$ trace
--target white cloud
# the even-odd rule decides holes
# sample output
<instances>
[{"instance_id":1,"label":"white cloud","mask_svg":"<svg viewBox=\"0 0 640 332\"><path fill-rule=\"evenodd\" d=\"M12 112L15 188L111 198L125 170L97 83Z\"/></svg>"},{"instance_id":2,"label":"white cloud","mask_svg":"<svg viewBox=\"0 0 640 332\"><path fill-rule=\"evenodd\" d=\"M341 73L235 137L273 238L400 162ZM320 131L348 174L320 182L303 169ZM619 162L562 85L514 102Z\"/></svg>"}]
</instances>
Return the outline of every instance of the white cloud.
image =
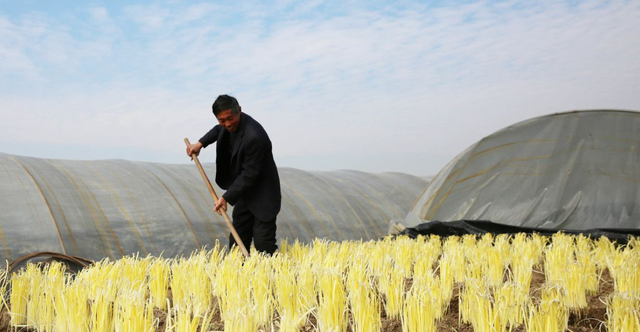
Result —
<instances>
[{"instance_id":1,"label":"white cloud","mask_svg":"<svg viewBox=\"0 0 640 332\"><path fill-rule=\"evenodd\" d=\"M124 8L124 12L130 20L141 25L144 29L155 30L161 28L165 25L165 22L170 15L170 10L166 8L162 8L158 5L147 6L137 5L132 5Z\"/></svg>"},{"instance_id":2,"label":"white cloud","mask_svg":"<svg viewBox=\"0 0 640 332\"><path fill-rule=\"evenodd\" d=\"M182 25L203 19L210 15L213 12L220 8L220 7L213 4L205 3L200 3L198 4L191 5L180 11L181 12L177 15L177 25Z\"/></svg>"},{"instance_id":3,"label":"white cloud","mask_svg":"<svg viewBox=\"0 0 640 332\"><path fill-rule=\"evenodd\" d=\"M112 20L109 15L107 9L103 7L95 7L89 9L89 12L91 20L99 24L109 24L113 21Z\"/></svg>"},{"instance_id":4,"label":"white cloud","mask_svg":"<svg viewBox=\"0 0 640 332\"><path fill-rule=\"evenodd\" d=\"M3 76L12 74L17 72L33 80L37 75L34 64L24 52L26 38L22 36L15 25L6 18L0 17L0 45L0 72Z\"/></svg>"}]
</instances>

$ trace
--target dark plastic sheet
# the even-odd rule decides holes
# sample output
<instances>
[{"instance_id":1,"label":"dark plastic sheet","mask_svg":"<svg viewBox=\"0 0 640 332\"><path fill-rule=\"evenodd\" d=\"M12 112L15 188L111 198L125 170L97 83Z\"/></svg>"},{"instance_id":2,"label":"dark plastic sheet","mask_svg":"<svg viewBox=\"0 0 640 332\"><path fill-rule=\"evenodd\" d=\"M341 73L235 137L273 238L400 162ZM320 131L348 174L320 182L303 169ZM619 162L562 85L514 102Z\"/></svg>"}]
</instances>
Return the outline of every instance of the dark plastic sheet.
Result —
<instances>
[{"instance_id":1,"label":"dark plastic sheet","mask_svg":"<svg viewBox=\"0 0 640 332\"><path fill-rule=\"evenodd\" d=\"M461 236L469 234L477 235L481 235L489 233L494 235L503 234L513 234L520 233L531 234L536 233L542 235L551 236L558 232L575 235L582 235L596 239L603 236L620 244L626 244L630 236L640 237L640 229L612 229L560 230L556 230L544 228L522 227L508 225L495 223L488 221L461 220L447 222L433 221L420 224L414 227L407 228L399 234L410 236L414 239L420 235L436 235L444 237L451 236Z\"/></svg>"}]
</instances>

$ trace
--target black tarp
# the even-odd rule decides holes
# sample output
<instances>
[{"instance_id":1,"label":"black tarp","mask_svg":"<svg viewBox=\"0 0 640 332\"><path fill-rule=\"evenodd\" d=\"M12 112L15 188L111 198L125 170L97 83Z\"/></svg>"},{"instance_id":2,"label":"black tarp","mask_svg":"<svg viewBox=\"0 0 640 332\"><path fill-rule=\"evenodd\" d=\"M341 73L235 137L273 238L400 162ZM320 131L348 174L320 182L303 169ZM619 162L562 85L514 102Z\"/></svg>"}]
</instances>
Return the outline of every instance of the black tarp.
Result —
<instances>
[{"instance_id":1,"label":"black tarp","mask_svg":"<svg viewBox=\"0 0 640 332\"><path fill-rule=\"evenodd\" d=\"M436 235L444 237L451 236L460 236L468 234L482 235L489 233L496 235L499 234L511 234L522 233L531 234L536 233L549 236L559 232L575 235L582 235L596 239L604 236L611 240L621 244L626 244L630 236L640 236L640 229L622 229L602 228L582 230L558 229L523 227L495 223L490 221L478 220L459 220L446 222L438 221L433 221L422 223L414 227L409 227L404 230L400 234L415 238L421 235Z\"/></svg>"}]
</instances>

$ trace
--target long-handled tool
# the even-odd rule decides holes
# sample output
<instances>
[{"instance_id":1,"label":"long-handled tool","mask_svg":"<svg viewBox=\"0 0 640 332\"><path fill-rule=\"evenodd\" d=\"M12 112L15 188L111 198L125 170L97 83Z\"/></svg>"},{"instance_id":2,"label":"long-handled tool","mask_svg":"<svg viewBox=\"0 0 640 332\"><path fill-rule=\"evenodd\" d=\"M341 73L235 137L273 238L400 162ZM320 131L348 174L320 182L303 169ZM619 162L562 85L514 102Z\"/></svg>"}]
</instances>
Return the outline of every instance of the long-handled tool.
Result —
<instances>
[{"instance_id":1,"label":"long-handled tool","mask_svg":"<svg viewBox=\"0 0 640 332\"><path fill-rule=\"evenodd\" d=\"M234 238L236 243L240 248L245 257L249 257L249 253L244 245L226 212L226 211L221 209L224 219L231 233ZM215 192L213 187L196 155L192 153L191 157L195 162L214 200L215 205L219 199ZM187 146L191 145L187 137L184 140Z\"/></svg>"}]
</instances>

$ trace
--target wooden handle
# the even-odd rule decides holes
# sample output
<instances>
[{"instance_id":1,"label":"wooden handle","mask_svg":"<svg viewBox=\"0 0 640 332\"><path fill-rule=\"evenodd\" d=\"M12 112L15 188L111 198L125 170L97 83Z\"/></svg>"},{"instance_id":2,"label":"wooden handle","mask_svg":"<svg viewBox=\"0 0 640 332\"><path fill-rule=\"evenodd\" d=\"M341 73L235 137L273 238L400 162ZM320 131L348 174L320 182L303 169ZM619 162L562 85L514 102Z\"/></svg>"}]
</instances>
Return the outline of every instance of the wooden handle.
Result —
<instances>
[{"instance_id":1,"label":"wooden handle","mask_svg":"<svg viewBox=\"0 0 640 332\"><path fill-rule=\"evenodd\" d=\"M240 248L245 257L249 257L249 254L232 223L225 210L221 210L225 221L229 229L237 244ZM210 193L214 200L214 204L218 204L217 203L219 199L212 185L196 155L192 153L191 157L195 162L204 181L208 188ZM187 137L184 140L188 148L191 145Z\"/></svg>"}]
</instances>

